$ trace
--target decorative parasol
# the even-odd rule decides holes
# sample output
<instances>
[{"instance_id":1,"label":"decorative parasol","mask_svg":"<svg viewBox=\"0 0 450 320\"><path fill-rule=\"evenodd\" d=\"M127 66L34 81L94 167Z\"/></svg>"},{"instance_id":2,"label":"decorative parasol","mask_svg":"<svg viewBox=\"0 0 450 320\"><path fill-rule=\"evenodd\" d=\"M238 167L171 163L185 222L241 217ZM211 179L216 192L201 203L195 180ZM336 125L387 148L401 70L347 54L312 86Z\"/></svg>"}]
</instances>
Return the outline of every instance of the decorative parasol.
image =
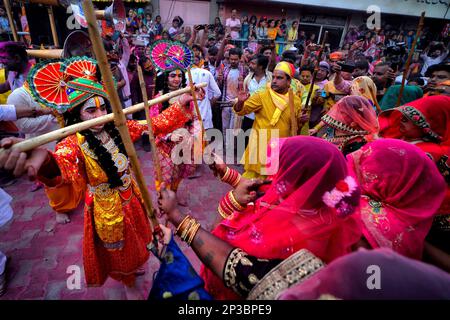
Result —
<instances>
[{"instance_id":1,"label":"decorative parasol","mask_svg":"<svg viewBox=\"0 0 450 320\"><path fill-rule=\"evenodd\" d=\"M186 70L192 65L194 56L192 52L189 47L179 42L170 41L166 40L159 40L154 43L151 48L150 53L150 58L152 62L157 69L161 71L171 71L175 69L179 69Z\"/></svg>"},{"instance_id":2,"label":"decorative parasol","mask_svg":"<svg viewBox=\"0 0 450 320\"><path fill-rule=\"evenodd\" d=\"M90 58L84 57L73 57L64 61L63 67L61 71L65 73L68 76L76 78L84 78L89 79L95 81L97 80L96 74L97 68L97 64L96 60Z\"/></svg>"},{"instance_id":3,"label":"decorative parasol","mask_svg":"<svg viewBox=\"0 0 450 320\"><path fill-rule=\"evenodd\" d=\"M44 62L36 65L31 69L28 75L27 80L30 92L32 96L37 102L46 107L49 107L55 110L59 113L63 113L70 108L70 105L67 93L66 93L68 76L64 73L62 69L65 64L61 61L57 60L57 61Z\"/></svg>"}]
</instances>

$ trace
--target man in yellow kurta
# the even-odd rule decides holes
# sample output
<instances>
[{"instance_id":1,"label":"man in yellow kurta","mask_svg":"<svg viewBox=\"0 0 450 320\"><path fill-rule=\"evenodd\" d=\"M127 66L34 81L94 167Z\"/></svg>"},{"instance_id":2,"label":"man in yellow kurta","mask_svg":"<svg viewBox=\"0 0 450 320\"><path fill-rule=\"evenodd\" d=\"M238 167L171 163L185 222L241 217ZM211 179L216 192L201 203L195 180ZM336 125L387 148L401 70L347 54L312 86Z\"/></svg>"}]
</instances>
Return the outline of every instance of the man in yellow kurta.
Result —
<instances>
[{"instance_id":1,"label":"man in yellow kurta","mask_svg":"<svg viewBox=\"0 0 450 320\"><path fill-rule=\"evenodd\" d=\"M246 178L256 178L268 176L267 167L267 146L271 138L281 138L291 136L291 117L289 105L289 97L288 92L291 85L291 81L295 73L295 69L293 65L287 62L280 62L274 69L272 82L268 84L266 89L257 92L250 97L247 92L240 92L238 98L238 102L234 107L234 112L241 116L255 112L255 118L248 144L241 162L244 166L245 171L243 175ZM298 124L298 128L302 128L304 123L308 121L307 117L302 115L301 99L296 95L294 95L294 106L295 114Z\"/></svg>"}]
</instances>

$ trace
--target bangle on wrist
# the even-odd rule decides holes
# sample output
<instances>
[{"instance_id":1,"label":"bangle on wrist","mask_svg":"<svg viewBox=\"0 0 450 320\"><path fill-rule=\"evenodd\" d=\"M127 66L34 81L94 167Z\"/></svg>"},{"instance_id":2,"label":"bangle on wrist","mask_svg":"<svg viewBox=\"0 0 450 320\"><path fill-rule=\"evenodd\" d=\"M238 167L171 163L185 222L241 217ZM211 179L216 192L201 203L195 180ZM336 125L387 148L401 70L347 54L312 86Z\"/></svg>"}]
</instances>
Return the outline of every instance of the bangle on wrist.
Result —
<instances>
[{"instance_id":1,"label":"bangle on wrist","mask_svg":"<svg viewBox=\"0 0 450 320\"><path fill-rule=\"evenodd\" d=\"M245 209L245 207L240 204L236 199L234 196L233 191L230 191L229 194L229 198L232 204L236 209L237 211L241 211Z\"/></svg>"}]
</instances>

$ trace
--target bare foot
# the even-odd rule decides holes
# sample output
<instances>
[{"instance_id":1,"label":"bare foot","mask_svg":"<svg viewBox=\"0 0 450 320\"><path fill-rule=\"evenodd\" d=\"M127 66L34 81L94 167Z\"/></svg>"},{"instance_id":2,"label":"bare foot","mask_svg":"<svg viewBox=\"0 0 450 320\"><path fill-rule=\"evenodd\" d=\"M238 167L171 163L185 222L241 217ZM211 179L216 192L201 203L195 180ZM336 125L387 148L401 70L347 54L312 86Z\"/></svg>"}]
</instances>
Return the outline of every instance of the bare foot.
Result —
<instances>
[{"instance_id":1,"label":"bare foot","mask_svg":"<svg viewBox=\"0 0 450 320\"><path fill-rule=\"evenodd\" d=\"M70 222L71 221L68 215L64 213L56 213L56 222L59 224L65 224Z\"/></svg>"}]
</instances>

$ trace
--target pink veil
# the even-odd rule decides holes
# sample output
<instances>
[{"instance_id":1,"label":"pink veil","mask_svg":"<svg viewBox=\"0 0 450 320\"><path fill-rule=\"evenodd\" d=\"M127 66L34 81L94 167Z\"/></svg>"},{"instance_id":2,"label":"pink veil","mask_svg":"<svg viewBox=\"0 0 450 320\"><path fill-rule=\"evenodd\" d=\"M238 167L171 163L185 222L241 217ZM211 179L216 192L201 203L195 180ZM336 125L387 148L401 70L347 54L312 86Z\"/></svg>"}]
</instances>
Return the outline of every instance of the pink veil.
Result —
<instances>
[{"instance_id":1,"label":"pink veil","mask_svg":"<svg viewBox=\"0 0 450 320\"><path fill-rule=\"evenodd\" d=\"M299 136L273 141L269 146L269 158L275 158L279 149L279 171L273 178L272 184L264 196L257 201L254 206L250 206L243 212L235 212L232 219L224 221L213 230L213 234L233 245L242 249L248 253L259 258L272 259L284 259L303 248L307 249L327 263L342 255L351 252L351 248L361 237L360 227L357 218L351 214L343 218L337 216L335 209L327 207L322 199L324 193L333 189L338 181L342 180L348 175L346 160L340 151L333 145L321 139L313 137ZM231 290L225 288L221 280L214 275L211 271L203 267L202 276L205 281L207 290L217 299L238 298ZM359 201L359 195L353 205L357 206Z\"/></svg>"},{"instance_id":2,"label":"pink veil","mask_svg":"<svg viewBox=\"0 0 450 320\"><path fill-rule=\"evenodd\" d=\"M446 183L433 162L424 152L417 147L404 141L392 139L380 139L366 145L359 150L347 156L350 172L359 183L362 194L360 212L359 216L362 221L363 233L373 248L388 247L401 254L411 258L420 259L422 255L424 240L431 226L433 218L444 198L446 190Z\"/></svg>"}]
</instances>

